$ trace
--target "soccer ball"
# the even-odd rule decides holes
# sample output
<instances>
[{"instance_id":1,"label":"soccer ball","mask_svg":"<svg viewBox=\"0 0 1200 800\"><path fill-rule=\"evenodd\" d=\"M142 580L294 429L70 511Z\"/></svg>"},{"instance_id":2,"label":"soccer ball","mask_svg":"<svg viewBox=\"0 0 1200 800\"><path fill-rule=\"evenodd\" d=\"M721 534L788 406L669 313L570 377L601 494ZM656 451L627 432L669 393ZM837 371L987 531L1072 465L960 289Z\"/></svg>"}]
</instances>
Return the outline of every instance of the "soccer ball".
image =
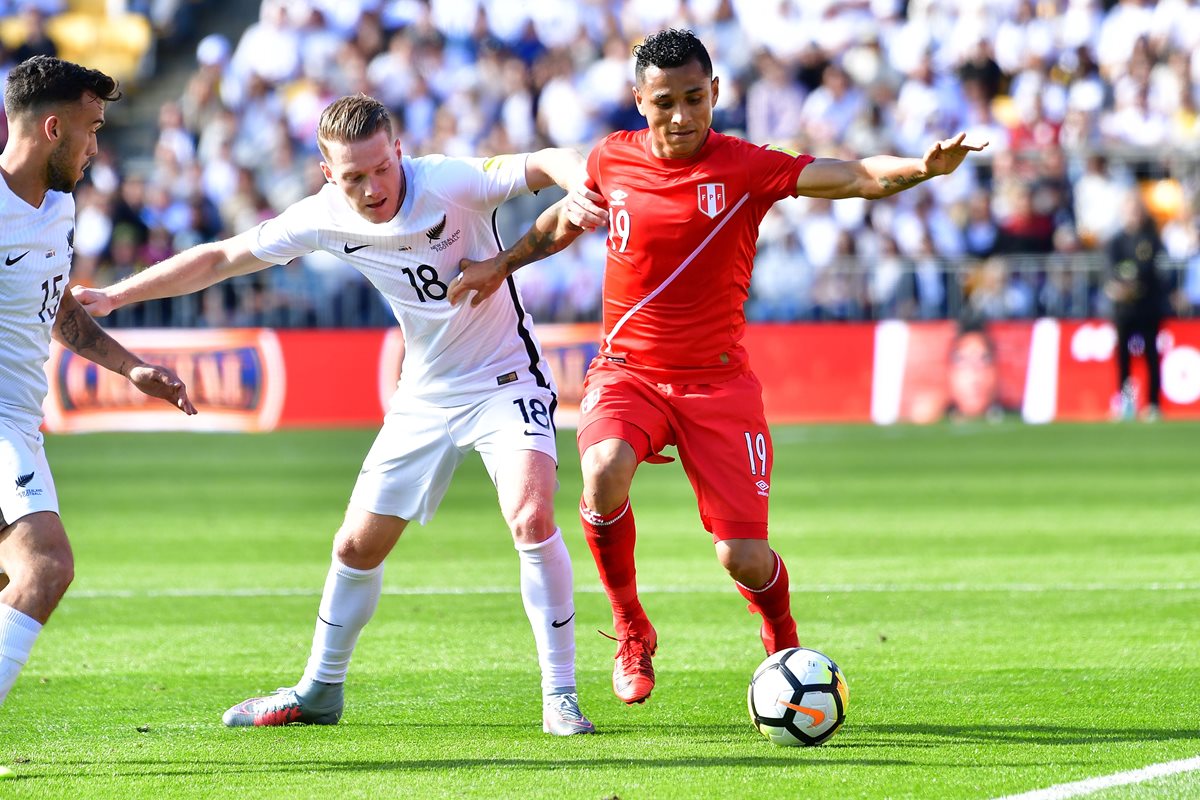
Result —
<instances>
[{"instance_id":1,"label":"soccer ball","mask_svg":"<svg viewBox=\"0 0 1200 800\"><path fill-rule=\"evenodd\" d=\"M782 650L768 657L755 671L748 688L748 709L751 720L757 729L773 743L786 746L817 746L830 738L843 724L849 703L849 689L843 673L831 659L818 651L797 647Z\"/></svg>"}]
</instances>

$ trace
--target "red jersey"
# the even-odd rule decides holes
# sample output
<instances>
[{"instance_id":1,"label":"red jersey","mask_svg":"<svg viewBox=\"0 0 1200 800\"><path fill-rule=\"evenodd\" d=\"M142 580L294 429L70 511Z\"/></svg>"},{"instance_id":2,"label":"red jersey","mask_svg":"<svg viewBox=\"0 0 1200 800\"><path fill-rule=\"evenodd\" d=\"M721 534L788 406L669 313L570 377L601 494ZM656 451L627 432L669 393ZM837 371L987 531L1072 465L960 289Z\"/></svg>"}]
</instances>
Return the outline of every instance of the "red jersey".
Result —
<instances>
[{"instance_id":1,"label":"red jersey","mask_svg":"<svg viewBox=\"0 0 1200 800\"><path fill-rule=\"evenodd\" d=\"M587 171L610 207L608 254L604 280L603 339L599 353L657 383L718 383L747 370L747 356L740 342L746 325L743 304L747 300L760 223L772 203L796 194L797 178L813 157L751 143L711 130L698 152L689 158L663 159L652 154L649 130L614 132L591 150Z\"/></svg>"}]
</instances>

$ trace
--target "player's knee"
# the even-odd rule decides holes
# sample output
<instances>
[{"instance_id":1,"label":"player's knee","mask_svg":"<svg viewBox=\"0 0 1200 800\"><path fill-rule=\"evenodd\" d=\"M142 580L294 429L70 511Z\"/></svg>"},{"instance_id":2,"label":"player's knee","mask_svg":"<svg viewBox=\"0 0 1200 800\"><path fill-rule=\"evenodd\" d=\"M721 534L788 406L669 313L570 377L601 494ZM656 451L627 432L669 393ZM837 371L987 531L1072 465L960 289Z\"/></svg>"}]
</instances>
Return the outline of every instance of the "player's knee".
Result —
<instances>
[{"instance_id":1,"label":"player's knee","mask_svg":"<svg viewBox=\"0 0 1200 800\"><path fill-rule=\"evenodd\" d=\"M380 548L375 545L370 537L363 536L357 531L343 528L335 538L333 552L334 558L341 563L355 569L372 569L382 562L387 552L380 552Z\"/></svg>"},{"instance_id":2,"label":"player's knee","mask_svg":"<svg viewBox=\"0 0 1200 800\"><path fill-rule=\"evenodd\" d=\"M527 545L539 543L550 538L556 530L556 525L552 507L545 507L535 503L526 503L508 521L515 545Z\"/></svg>"},{"instance_id":3,"label":"player's knee","mask_svg":"<svg viewBox=\"0 0 1200 800\"><path fill-rule=\"evenodd\" d=\"M18 573L14 578L27 578L27 582L37 587L37 594L52 608L63 596L74 579L75 573L73 555L69 547L64 542L62 546L52 545L40 550L29 562L29 571L24 575Z\"/></svg>"},{"instance_id":4,"label":"player's knee","mask_svg":"<svg viewBox=\"0 0 1200 800\"><path fill-rule=\"evenodd\" d=\"M584 503L588 509L600 514L610 514L628 497L633 475L637 465L636 457L628 444L618 440L609 440L592 446L584 453L581 464L584 481Z\"/></svg>"},{"instance_id":5,"label":"player's knee","mask_svg":"<svg viewBox=\"0 0 1200 800\"><path fill-rule=\"evenodd\" d=\"M771 578L774 565L769 548L745 547L725 547L718 550L719 559L731 578L744 586L754 589L765 585Z\"/></svg>"}]
</instances>

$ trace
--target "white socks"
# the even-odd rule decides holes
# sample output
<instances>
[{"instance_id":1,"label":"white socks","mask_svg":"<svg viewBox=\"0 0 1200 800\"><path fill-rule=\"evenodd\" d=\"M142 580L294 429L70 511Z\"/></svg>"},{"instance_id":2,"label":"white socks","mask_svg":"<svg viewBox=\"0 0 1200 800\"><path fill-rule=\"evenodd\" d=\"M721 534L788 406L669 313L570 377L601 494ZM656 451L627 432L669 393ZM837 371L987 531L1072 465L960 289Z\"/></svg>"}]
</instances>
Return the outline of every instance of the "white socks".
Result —
<instances>
[{"instance_id":1,"label":"white socks","mask_svg":"<svg viewBox=\"0 0 1200 800\"><path fill-rule=\"evenodd\" d=\"M573 581L572 564L560 530L556 530L550 538L541 543L517 546L520 563L520 585L523 603L533 630L542 676L543 695L575 691L575 659Z\"/></svg>"},{"instance_id":2,"label":"white socks","mask_svg":"<svg viewBox=\"0 0 1200 800\"><path fill-rule=\"evenodd\" d=\"M575 663L573 576L571 559L559 529L547 541L518 548L522 601L533 630L542 676L543 694L575 691ZM382 588L383 564L371 570L356 570L334 559L323 590L310 656L299 688L307 687L313 682L339 684L345 681L350 660L360 632L371 618L378 604Z\"/></svg>"},{"instance_id":3,"label":"white socks","mask_svg":"<svg viewBox=\"0 0 1200 800\"><path fill-rule=\"evenodd\" d=\"M0 604L0 705L2 705L21 670L29 658L33 646L43 626L27 615L8 605Z\"/></svg>"},{"instance_id":4,"label":"white socks","mask_svg":"<svg viewBox=\"0 0 1200 800\"><path fill-rule=\"evenodd\" d=\"M302 682L344 683L350 660L360 632L371 618L378 604L382 589L383 563L371 570L358 570L340 563L335 556L324 587L310 656Z\"/></svg>"}]
</instances>

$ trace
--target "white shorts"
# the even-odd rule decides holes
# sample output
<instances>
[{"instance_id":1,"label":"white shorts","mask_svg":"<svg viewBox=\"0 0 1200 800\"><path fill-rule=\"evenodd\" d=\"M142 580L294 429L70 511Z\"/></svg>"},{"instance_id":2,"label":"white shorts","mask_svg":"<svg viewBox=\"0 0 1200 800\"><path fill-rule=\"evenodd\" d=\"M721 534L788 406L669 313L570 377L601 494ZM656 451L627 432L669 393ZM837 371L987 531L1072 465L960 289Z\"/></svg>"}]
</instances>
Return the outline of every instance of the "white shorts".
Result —
<instances>
[{"instance_id":1,"label":"white shorts","mask_svg":"<svg viewBox=\"0 0 1200 800\"><path fill-rule=\"evenodd\" d=\"M0 517L5 527L30 514L43 511L60 512L55 485L44 451L40 434L31 436L22 432L5 421L0 419Z\"/></svg>"},{"instance_id":2,"label":"white shorts","mask_svg":"<svg viewBox=\"0 0 1200 800\"><path fill-rule=\"evenodd\" d=\"M453 473L472 449L480 453L494 485L498 472L515 453L532 450L547 454L557 462L555 434L552 416L556 398L552 390L531 384L516 384L496 390L475 404L447 408L398 396L394 397L382 427L365 460L350 499L350 505L375 513L428 523L448 490Z\"/></svg>"}]
</instances>

